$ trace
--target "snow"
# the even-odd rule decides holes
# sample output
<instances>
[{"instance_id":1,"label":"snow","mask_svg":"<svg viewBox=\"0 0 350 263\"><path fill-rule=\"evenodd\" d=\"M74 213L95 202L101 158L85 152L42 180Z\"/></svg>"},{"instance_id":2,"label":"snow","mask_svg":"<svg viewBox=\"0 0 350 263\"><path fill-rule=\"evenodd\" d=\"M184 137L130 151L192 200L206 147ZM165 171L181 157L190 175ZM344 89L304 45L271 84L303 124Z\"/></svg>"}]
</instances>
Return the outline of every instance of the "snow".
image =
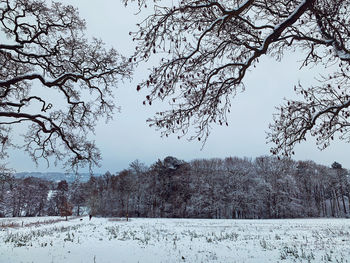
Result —
<instances>
[{"instance_id":1,"label":"snow","mask_svg":"<svg viewBox=\"0 0 350 263\"><path fill-rule=\"evenodd\" d=\"M57 192L57 190L49 190L48 193L47 197L47 201L51 200Z\"/></svg>"},{"instance_id":2,"label":"snow","mask_svg":"<svg viewBox=\"0 0 350 263\"><path fill-rule=\"evenodd\" d=\"M88 217L72 218L67 222L59 217L43 217L41 218L26 218L0 219L0 262L33 262L37 263L46 262L94 262L98 263L111 262L148 262L152 263L163 262L312 262L347 262L350 258L350 219L299 219L277 220L233 220L187 219L131 219L128 223L125 219L113 218L99 218L93 217L90 222ZM11 222L18 227L10 227Z\"/></svg>"},{"instance_id":3,"label":"snow","mask_svg":"<svg viewBox=\"0 0 350 263\"><path fill-rule=\"evenodd\" d=\"M337 56L342 60L350 60L350 53L348 53L343 50L339 49L334 45L333 45Z\"/></svg>"},{"instance_id":4,"label":"snow","mask_svg":"<svg viewBox=\"0 0 350 263\"><path fill-rule=\"evenodd\" d=\"M301 2L295 9L286 19L279 23L280 24L275 25L274 29L271 34L266 37L265 38L261 47L257 50L262 51L266 48L265 46L269 44L271 44L266 42L269 41L270 41L271 36L277 31L281 30L282 27L282 32L285 28L287 24L287 28L288 26L289 21L293 20L295 16L298 16L298 12L307 4L307 0L305 0ZM250 59L246 60L249 61ZM246 64L248 63L247 61Z\"/></svg>"}]
</instances>

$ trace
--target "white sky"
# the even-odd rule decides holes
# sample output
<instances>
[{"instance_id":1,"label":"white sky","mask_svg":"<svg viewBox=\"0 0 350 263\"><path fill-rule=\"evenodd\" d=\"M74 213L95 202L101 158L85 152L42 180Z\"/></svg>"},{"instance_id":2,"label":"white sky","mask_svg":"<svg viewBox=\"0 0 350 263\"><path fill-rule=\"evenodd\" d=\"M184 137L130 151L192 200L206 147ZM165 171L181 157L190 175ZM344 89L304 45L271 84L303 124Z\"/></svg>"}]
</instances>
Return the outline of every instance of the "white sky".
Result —
<instances>
[{"instance_id":1,"label":"white sky","mask_svg":"<svg viewBox=\"0 0 350 263\"><path fill-rule=\"evenodd\" d=\"M147 73L146 69L152 65L144 65L135 71L134 81L121 83L116 91L116 104L122 107L121 113L116 113L113 121L108 123L102 122L97 126L95 140L101 151L103 159L101 168L96 168L95 172L104 173L105 171L116 172L127 167L133 160L137 159L148 164L155 162L158 158L162 159L170 155L187 161L199 158L226 157L230 156L245 157L255 157L269 154L270 146L266 144L266 133L269 124L272 120L272 115L275 111L274 107L281 103L284 97L289 98L294 96L293 87L299 80L305 85L316 83L314 77L325 71L322 67L298 71L300 64L297 59L301 54L287 54L281 62L277 62L267 57L263 58L254 71L248 74L245 81L246 91L235 98L232 102L231 114L229 116L229 127L214 126L211 134L203 150L201 150L201 143L197 141L189 142L184 139L179 140L175 136L167 138L160 138L160 134L146 124L146 119L152 116L157 109L166 107L166 103L159 103L146 107L142 105L144 94L136 92L136 85ZM87 22L87 33L89 37L94 36L103 39L108 46L113 46L121 53L127 56L132 53L134 45L128 33L136 29L135 25L144 16L135 16L136 10L135 5L131 5L125 8L120 0L79 1L75 0L65 0L60 2L72 4L79 8L80 14ZM330 166L335 161L341 163L344 167L348 167L348 144L344 142L333 143L329 148L323 151L318 150L312 139L296 148L294 159L301 160L313 160L318 163ZM29 157L20 152L12 152L8 165L19 171L60 171L61 166L55 167L51 165L48 169L45 163L36 167Z\"/></svg>"}]
</instances>

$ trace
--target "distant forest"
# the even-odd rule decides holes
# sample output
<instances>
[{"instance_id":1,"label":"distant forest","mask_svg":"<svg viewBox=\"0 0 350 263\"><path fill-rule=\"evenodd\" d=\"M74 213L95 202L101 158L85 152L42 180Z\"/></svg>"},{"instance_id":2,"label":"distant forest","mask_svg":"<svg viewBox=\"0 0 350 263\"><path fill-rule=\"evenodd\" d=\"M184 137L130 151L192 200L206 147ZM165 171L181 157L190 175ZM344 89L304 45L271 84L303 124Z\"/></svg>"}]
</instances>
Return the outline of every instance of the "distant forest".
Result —
<instances>
[{"instance_id":1,"label":"distant forest","mask_svg":"<svg viewBox=\"0 0 350 263\"><path fill-rule=\"evenodd\" d=\"M91 176L87 182L68 182L64 180L55 182L33 177L17 178L7 173L0 174L0 217L63 215L61 216L89 214L96 216L137 217L198 218L289 218L312 217L350 217L350 180L349 171L343 168L341 164L335 162L329 167L309 161L296 161L263 156L254 159L230 157L223 159L203 159L186 162L170 157L157 161L149 167L138 161L132 162L128 168L116 174L108 172L101 176Z\"/></svg>"}]
</instances>

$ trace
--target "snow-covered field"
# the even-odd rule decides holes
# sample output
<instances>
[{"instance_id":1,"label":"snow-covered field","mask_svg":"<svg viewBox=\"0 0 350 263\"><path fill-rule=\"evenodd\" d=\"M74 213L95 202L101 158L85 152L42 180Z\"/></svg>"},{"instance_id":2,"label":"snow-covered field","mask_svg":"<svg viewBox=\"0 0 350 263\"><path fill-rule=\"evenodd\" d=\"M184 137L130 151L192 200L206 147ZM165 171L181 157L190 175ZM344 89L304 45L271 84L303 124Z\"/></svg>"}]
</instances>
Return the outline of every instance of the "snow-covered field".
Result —
<instances>
[{"instance_id":1,"label":"snow-covered field","mask_svg":"<svg viewBox=\"0 0 350 263\"><path fill-rule=\"evenodd\" d=\"M61 262L84 263L121 262L148 262L152 263L161 262L223 262L227 263L236 262L350 262L350 219L304 219L282 220L214 220L192 219L132 219L128 223L124 219L94 218L90 221L87 217L79 218L72 218L66 223L61 217L43 217L41 218L22 218L0 219L0 263L32 262L38 263Z\"/></svg>"}]
</instances>

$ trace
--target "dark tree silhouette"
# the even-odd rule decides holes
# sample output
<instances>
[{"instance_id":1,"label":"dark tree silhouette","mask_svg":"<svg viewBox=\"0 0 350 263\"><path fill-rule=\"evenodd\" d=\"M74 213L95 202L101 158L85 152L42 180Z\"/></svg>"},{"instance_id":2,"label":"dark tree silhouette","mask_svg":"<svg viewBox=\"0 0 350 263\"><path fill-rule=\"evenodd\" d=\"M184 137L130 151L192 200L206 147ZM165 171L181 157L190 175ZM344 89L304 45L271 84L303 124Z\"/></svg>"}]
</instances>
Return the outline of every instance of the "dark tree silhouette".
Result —
<instances>
[{"instance_id":1,"label":"dark tree silhouette","mask_svg":"<svg viewBox=\"0 0 350 263\"><path fill-rule=\"evenodd\" d=\"M64 200L64 202L60 208L60 214L61 216L66 218L66 221L68 221L68 216L71 216L72 214L72 208L73 208L71 204L66 200Z\"/></svg>"},{"instance_id":2,"label":"dark tree silhouette","mask_svg":"<svg viewBox=\"0 0 350 263\"><path fill-rule=\"evenodd\" d=\"M342 169L342 165L341 164L337 162L333 162L331 166L331 168L336 169Z\"/></svg>"},{"instance_id":3,"label":"dark tree silhouette","mask_svg":"<svg viewBox=\"0 0 350 263\"><path fill-rule=\"evenodd\" d=\"M230 110L231 101L239 91L244 90L244 82L247 71L252 70L262 56L267 55L279 60L286 51L302 50L305 55L301 67L319 64L326 66L333 65L340 66L329 76L324 76L319 86L308 88L299 87L295 90L304 96L304 101L288 101L279 108L267 139L277 145L271 150L273 154L290 155L295 144L305 139L307 133L315 136L321 149L327 146L337 132L341 139L349 140L349 108L350 104L348 92L349 85L350 39L350 13L348 9L350 1L332 0L294 0L290 1L240 0L229 1L189 0L182 0L170 6L161 7L162 1L157 1L153 13L140 23L138 31L131 34L137 45L134 58L136 62L147 61L154 56L161 57L160 63L151 70L149 78L138 85L137 89L150 88L144 104L151 104L156 99L169 100L170 110L157 113L155 117L149 120L151 126L156 126L166 137L171 133L179 133L179 137L185 136L192 125L196 128L189 138L207 139L212 123L228 125L227 114ZM140 7L150 3L138 0ZM269 72L266 77L273 78L273 73Z\"/></svg>"},{"instance_id":4,"label":"dark tree silhouette","mask_svg":"<svg viewBox=\"0 0 350 263\"><path fill-rule=\"evenodd\" d=\"M0 0L0 126L1 158L6 156L8 147L15 146L22 146L30 155L35 162L40 158L48 160L51 156L58 161L63 161L69 167L74 167L97 164L100 158L100 154L94 143L86 138L93 132L96 121L102 117L110 119L114 108L112 88L116 86L118 78L129 77L131 70L128 62L113 49L107 50L101 40L95 39L90 42L84 37L85 23L79 16L75 8L58 3L49 4L45 1L37 0ZM23 143L16 143L10 141L10 134L13 126L21 126L15 129L27 129Z\"/></svg>"}]
</instances>

